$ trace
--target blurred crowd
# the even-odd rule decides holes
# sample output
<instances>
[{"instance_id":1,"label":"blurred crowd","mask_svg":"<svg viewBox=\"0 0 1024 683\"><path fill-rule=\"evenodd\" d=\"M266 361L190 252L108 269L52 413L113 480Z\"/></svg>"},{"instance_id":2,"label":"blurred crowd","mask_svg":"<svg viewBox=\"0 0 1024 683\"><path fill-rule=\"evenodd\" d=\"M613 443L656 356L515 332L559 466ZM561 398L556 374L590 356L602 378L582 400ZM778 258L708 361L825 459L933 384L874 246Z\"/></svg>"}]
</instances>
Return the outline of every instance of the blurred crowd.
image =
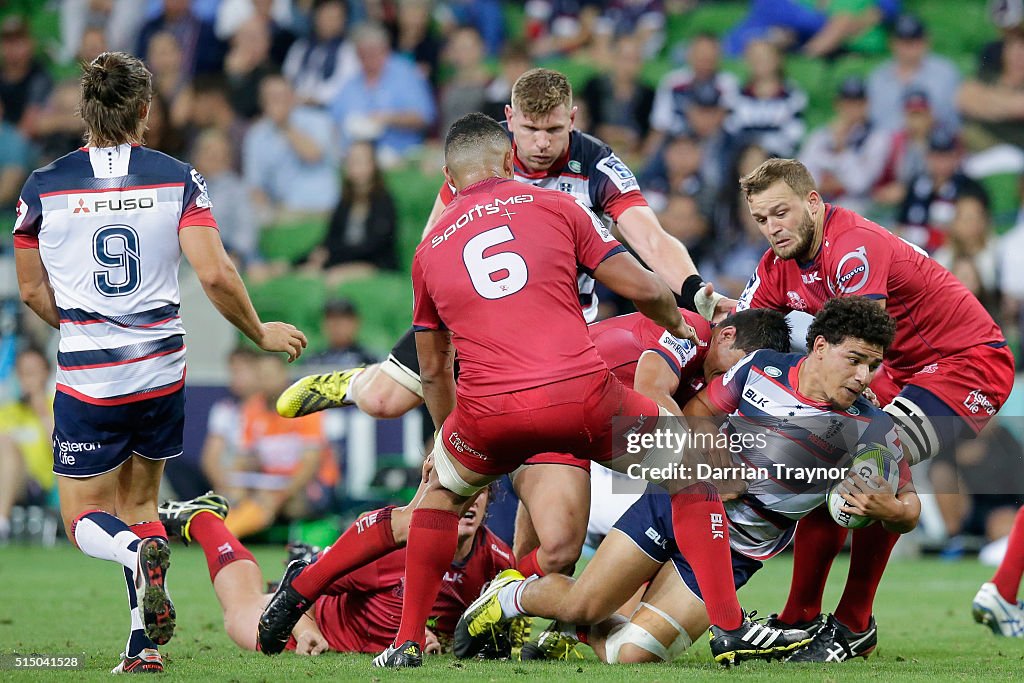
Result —
<instances>
[{"instance_id":1,"label":"blurred crowd","mask_svg":"<svg viewBox=\"0 0 1024 683\"><path fill-rule=\"evenodd\" d=\"M408 266L400 240L400 190L385 179L396 168L425 168L424 182L437 184L440 142L450 122L469 111L483 111L502 120L514 79L534 65L565 69L576 87L576 128L602 138L630 165L666 230L686 244L704 276L729 296L739 294L765 248L735 181L770 156L798 157L811 170L825 199L860 211L931 254L970 288L1002 325L1017 350L1024 321L1024 271L1012 262L1024 249L1024 218L1018 219L1024 164L1024 0L989 1L984 15L991 41L977 54L950 54L913 0L751 0L745 3L690 0L164 0L11 0L0 11L0 216L10 220L26 174L82 144L76 65L108 50L127 50L144 58L154 75L155 92L146 140L149 146L189 161L206 177L224 242L251 283L295 273L324 279L327 289ZM356 333L334 331L359 318L350 301L330 301L322 338L353 337L317 360L330 367L372 357L362 348L346 356ZM266 253L267 233L283 226L316 226L317 241L300 253ZM691 32L677 41L675 27L724 4L740 10L725 31ZM951 534L967 515L945 510ZM311 455L294 460L313 473L319 460ZM603 315L625 312L613 298L607 298ZM40 330L24 330L40 347L48 341ZM11 447L0 438L0 474ZM265 406L249 408L254 420L268 419ZM28 405L38 412L38 392L28 390ZM8 503L0 490L0 521ZM0 258L11 259L8 241ZM265 367L265 380L280 374ZM815 114L813 102L828 100Z\"/></svg>"}]
</instances>

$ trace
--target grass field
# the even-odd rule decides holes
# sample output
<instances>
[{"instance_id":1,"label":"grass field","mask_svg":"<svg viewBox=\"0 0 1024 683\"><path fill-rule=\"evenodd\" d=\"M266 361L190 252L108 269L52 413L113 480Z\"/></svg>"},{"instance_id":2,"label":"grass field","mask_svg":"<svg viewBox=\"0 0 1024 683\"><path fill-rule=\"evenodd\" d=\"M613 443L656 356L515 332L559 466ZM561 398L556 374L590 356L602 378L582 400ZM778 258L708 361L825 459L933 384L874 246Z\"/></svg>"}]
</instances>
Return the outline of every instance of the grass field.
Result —
<instances>
[{"instance_id":1,"label":"grass field","mask_svg":"<svg viewBox=\"0 0 1024 683\"><path fill-rule=\"evenodd\" d=\"M170 583L178 614L177 636L163 649L169 679L244 681L306 680L313 678L372 681L388 678L484 682L513 680L666 681L680 678L746 681L973 680L1020 680L1024 671L1024 641L999 639L970 619L970 601L979 584L992 573L972 560L951 563L934 560L904 560L892 563L880 590L876 608L881 644L871 659L826 667L756 662L725 671L711 662L705 639L671 665L608 667L597 662L585 647L585 659L566 663L458 662L449 656L430 658L420 670L389 672L370 668L369 656L331 654L305 659L286 653L273 659L236 649L223 632L219 608L208 579L205 562L198 548L175 546ZM106 680L125 640L128 622L122 574L115 564L89 559L65 544L53 549L0 547L0 653L84 655L86 671L0 671L0 680ZM766 613L779 610L787 593L790 567L788 555L767 563L740 595L744 607ZM268 578L276 578L281 570L282 550L258 548L254 550ZM826 610L837 601L846 568L845 558L839 558L826 597Z\"/></svg>"}]
</instances>

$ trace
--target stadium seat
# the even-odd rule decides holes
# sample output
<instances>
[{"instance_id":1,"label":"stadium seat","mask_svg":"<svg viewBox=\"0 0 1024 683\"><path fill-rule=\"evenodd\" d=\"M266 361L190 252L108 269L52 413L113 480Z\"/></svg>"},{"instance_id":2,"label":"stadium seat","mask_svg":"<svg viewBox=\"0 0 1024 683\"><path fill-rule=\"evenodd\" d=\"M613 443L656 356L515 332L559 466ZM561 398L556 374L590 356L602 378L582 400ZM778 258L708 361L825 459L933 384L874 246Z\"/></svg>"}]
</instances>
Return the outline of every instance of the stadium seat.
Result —
<instances>
[{"instance_id":1,"label":"stadium seat","mask_svg":"<svg viewBox=\"0 0 1024 683\"><path fill-rule=\"evenodd\" d=\"M321 323L325 298L325 287L322 279L305 276L287 275L258 283L248 283L248 289L254 306L263 321L274 320L287 322L295 325L305 333L309 339L310 346L307 352L322 349Z\"/></svg>"},{"instance_id":2,"label":"stadium seat","mask_svg":"<svg viewBox=\"0 0 1024 683\"><path fill-rule=\"evenodd\" d=\"M429 215L438 191L444 181L439 166L437 174L426 174L417 166L393 169L386 172L385 178L394 198L398 219L398 241L400 261L404 270L409 273L414 252L419 243L426 220Z\"/></svg>"},{"instance_id":3,"label":"stadium seat","mask_svg":"<svg viewBox=\"0 0 1024 683\"><path fill-rule=\"evenodd\" d=\"M988 18L985 3L979 1L955 2L955 10L951 8L951 3L947 0L908 0L905 7L906 11L916 13L928 27L932 49L939 53L955 58L961 55L976 53L987 43L997 38L997 31Z\"/></svg>"},{"instance_id":4,"label":"stadium seat","mask_svg":"<svg viewBox=\"0 0 1024 683\"><path fill-rule=\"evenodd\" d=\"M261 231L259 239L259 249L264 258L268 260L283 260L293 264L301 259L322 242L327 230L327 219L301 219L266 227Z\"/></svg>"},{"instance_id":5,"label":"stadium seat","mask_svg":"<svg viewBox=\"0 0 1024 683\"><path fill-rule=\"evenodd\" d=\"M786 57L785 72L787 77L795 82L804 90L808 97L808 105L805 115L809 131L827 121L832 115L832 105L834 90L831 86L828 69L823 61L795 55L790 55Z\"/></svg>"},{"instance_id":6,"label":"stadium seat","mask_svg":"<svg viewBox=\"0 0 1024 683\"><path fill-rule=\"evenodd\" d=\"M557 71L565 75L575 92L580 92L590 78L599 73L599 67L592 62L574 58L555 58L543 60L540 66Z\"/></svg>"},{"instance_id":7,"label":"stadium seat","mask_svg":"<svg viewBox=\"0 0 1024 683\"><path fill-rule=\"evenodd\" d=\"M678 41L685 41L700 33L710 33L721 37L747 14L749 2L730 0L720 0L713 3L702 3L692 11L678 14L668 14L666 25L666 40L671 49Z\"/></svg>"},{"instance_id":8,"label":"stadium seat","mask_svg":"<svg viewBox=\"0 0 1024 683\"><path fill-rule=\"evenodd\" d=\"M1020 207L1020 175L1016 173L1001 173L977 178L989 195L992 221L996 231L1000 234L1013 227Z\"/></svg>"},{"instance_id":9,"label":"stadium seat","mask_svg":"<svg viewBox=\"0 0 1024 683\"><path fill-rule=\"evenodd\" d=\"M412 287L409 275L405 273L380 273L368 278L348 282L339 286L335 293L351 300L359 311L362 321L359 337L359 341L371 350L382 355L386 353L411 324L412 314Z\"/></svg>"}]
</instances>

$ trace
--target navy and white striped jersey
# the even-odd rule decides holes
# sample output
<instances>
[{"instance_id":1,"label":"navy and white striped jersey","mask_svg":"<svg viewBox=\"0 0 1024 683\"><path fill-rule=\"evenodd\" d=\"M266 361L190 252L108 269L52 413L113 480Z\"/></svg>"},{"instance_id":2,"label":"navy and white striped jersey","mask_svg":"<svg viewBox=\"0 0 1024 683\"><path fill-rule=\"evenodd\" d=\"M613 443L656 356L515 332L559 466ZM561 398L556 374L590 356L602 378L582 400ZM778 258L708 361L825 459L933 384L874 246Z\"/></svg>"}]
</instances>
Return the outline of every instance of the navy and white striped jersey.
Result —
<instances>
[{"instance_id":1,"label":"navy and white striped jersey","mask_svg":"<svg viewBox=\"0 0 1024 683\"><path fill-rule=\"evenodd\" d=\"M30 174L18 202L14 236L15 248L37 248L50 280L60 317L57 390L94 405L117 405L173 393L183 385L185 372L184 330L179 315L180 294L177 276L181 253L177 231L186 226L216 227L204 179L194 168L162 153L140 146L124 145L108 148L81 148Z\"/></svg>"},{"instance_id":2,"label":"navy and white striped jersey","mask_svg":"<svg viewBox=\"0 0 1024 683\"><path fill-rule=\"evenodd\" d=\"M769 475L749 480L746 495L725 503L732 547L748 557L764 559L778 553L788 544L797 520L824 502L829 480L820 478L824 471L849 466L851 456L870 443L888 449L899 463L902 482L910 477L892 419L861 397L848 410L838 410L802 395L798 388L798 371L806 356L796 353L785 354L761 349L749 355L709 384L706 396L716 408L729 416L726 428L731 432L730 443L754 444L733 455L734 466L757 469Z\"/></svg>"}]
</instances>

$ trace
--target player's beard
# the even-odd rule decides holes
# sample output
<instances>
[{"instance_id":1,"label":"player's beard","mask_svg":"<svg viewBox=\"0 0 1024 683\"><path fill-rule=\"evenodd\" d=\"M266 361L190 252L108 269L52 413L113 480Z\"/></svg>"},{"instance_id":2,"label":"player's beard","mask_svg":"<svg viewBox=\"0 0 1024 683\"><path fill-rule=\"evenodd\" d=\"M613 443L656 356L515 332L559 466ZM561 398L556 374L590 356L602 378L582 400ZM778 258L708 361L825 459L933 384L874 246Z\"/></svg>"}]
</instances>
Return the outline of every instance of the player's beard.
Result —
<instances>
[{"instance_id":1,"label":"player's beard","mask_svg":"<svg viewBox=\"0 0 1024 683\"><path fill-rule=\"evenodd\" d=\"M811 256L809 252L814 238L815 230L815 219L805 210L803 218L798 228L794 233L790 244L781 250L773 244L772 249L776 256L785 260L793 259L806 260Z\"/></svg>"}]
</instances>

